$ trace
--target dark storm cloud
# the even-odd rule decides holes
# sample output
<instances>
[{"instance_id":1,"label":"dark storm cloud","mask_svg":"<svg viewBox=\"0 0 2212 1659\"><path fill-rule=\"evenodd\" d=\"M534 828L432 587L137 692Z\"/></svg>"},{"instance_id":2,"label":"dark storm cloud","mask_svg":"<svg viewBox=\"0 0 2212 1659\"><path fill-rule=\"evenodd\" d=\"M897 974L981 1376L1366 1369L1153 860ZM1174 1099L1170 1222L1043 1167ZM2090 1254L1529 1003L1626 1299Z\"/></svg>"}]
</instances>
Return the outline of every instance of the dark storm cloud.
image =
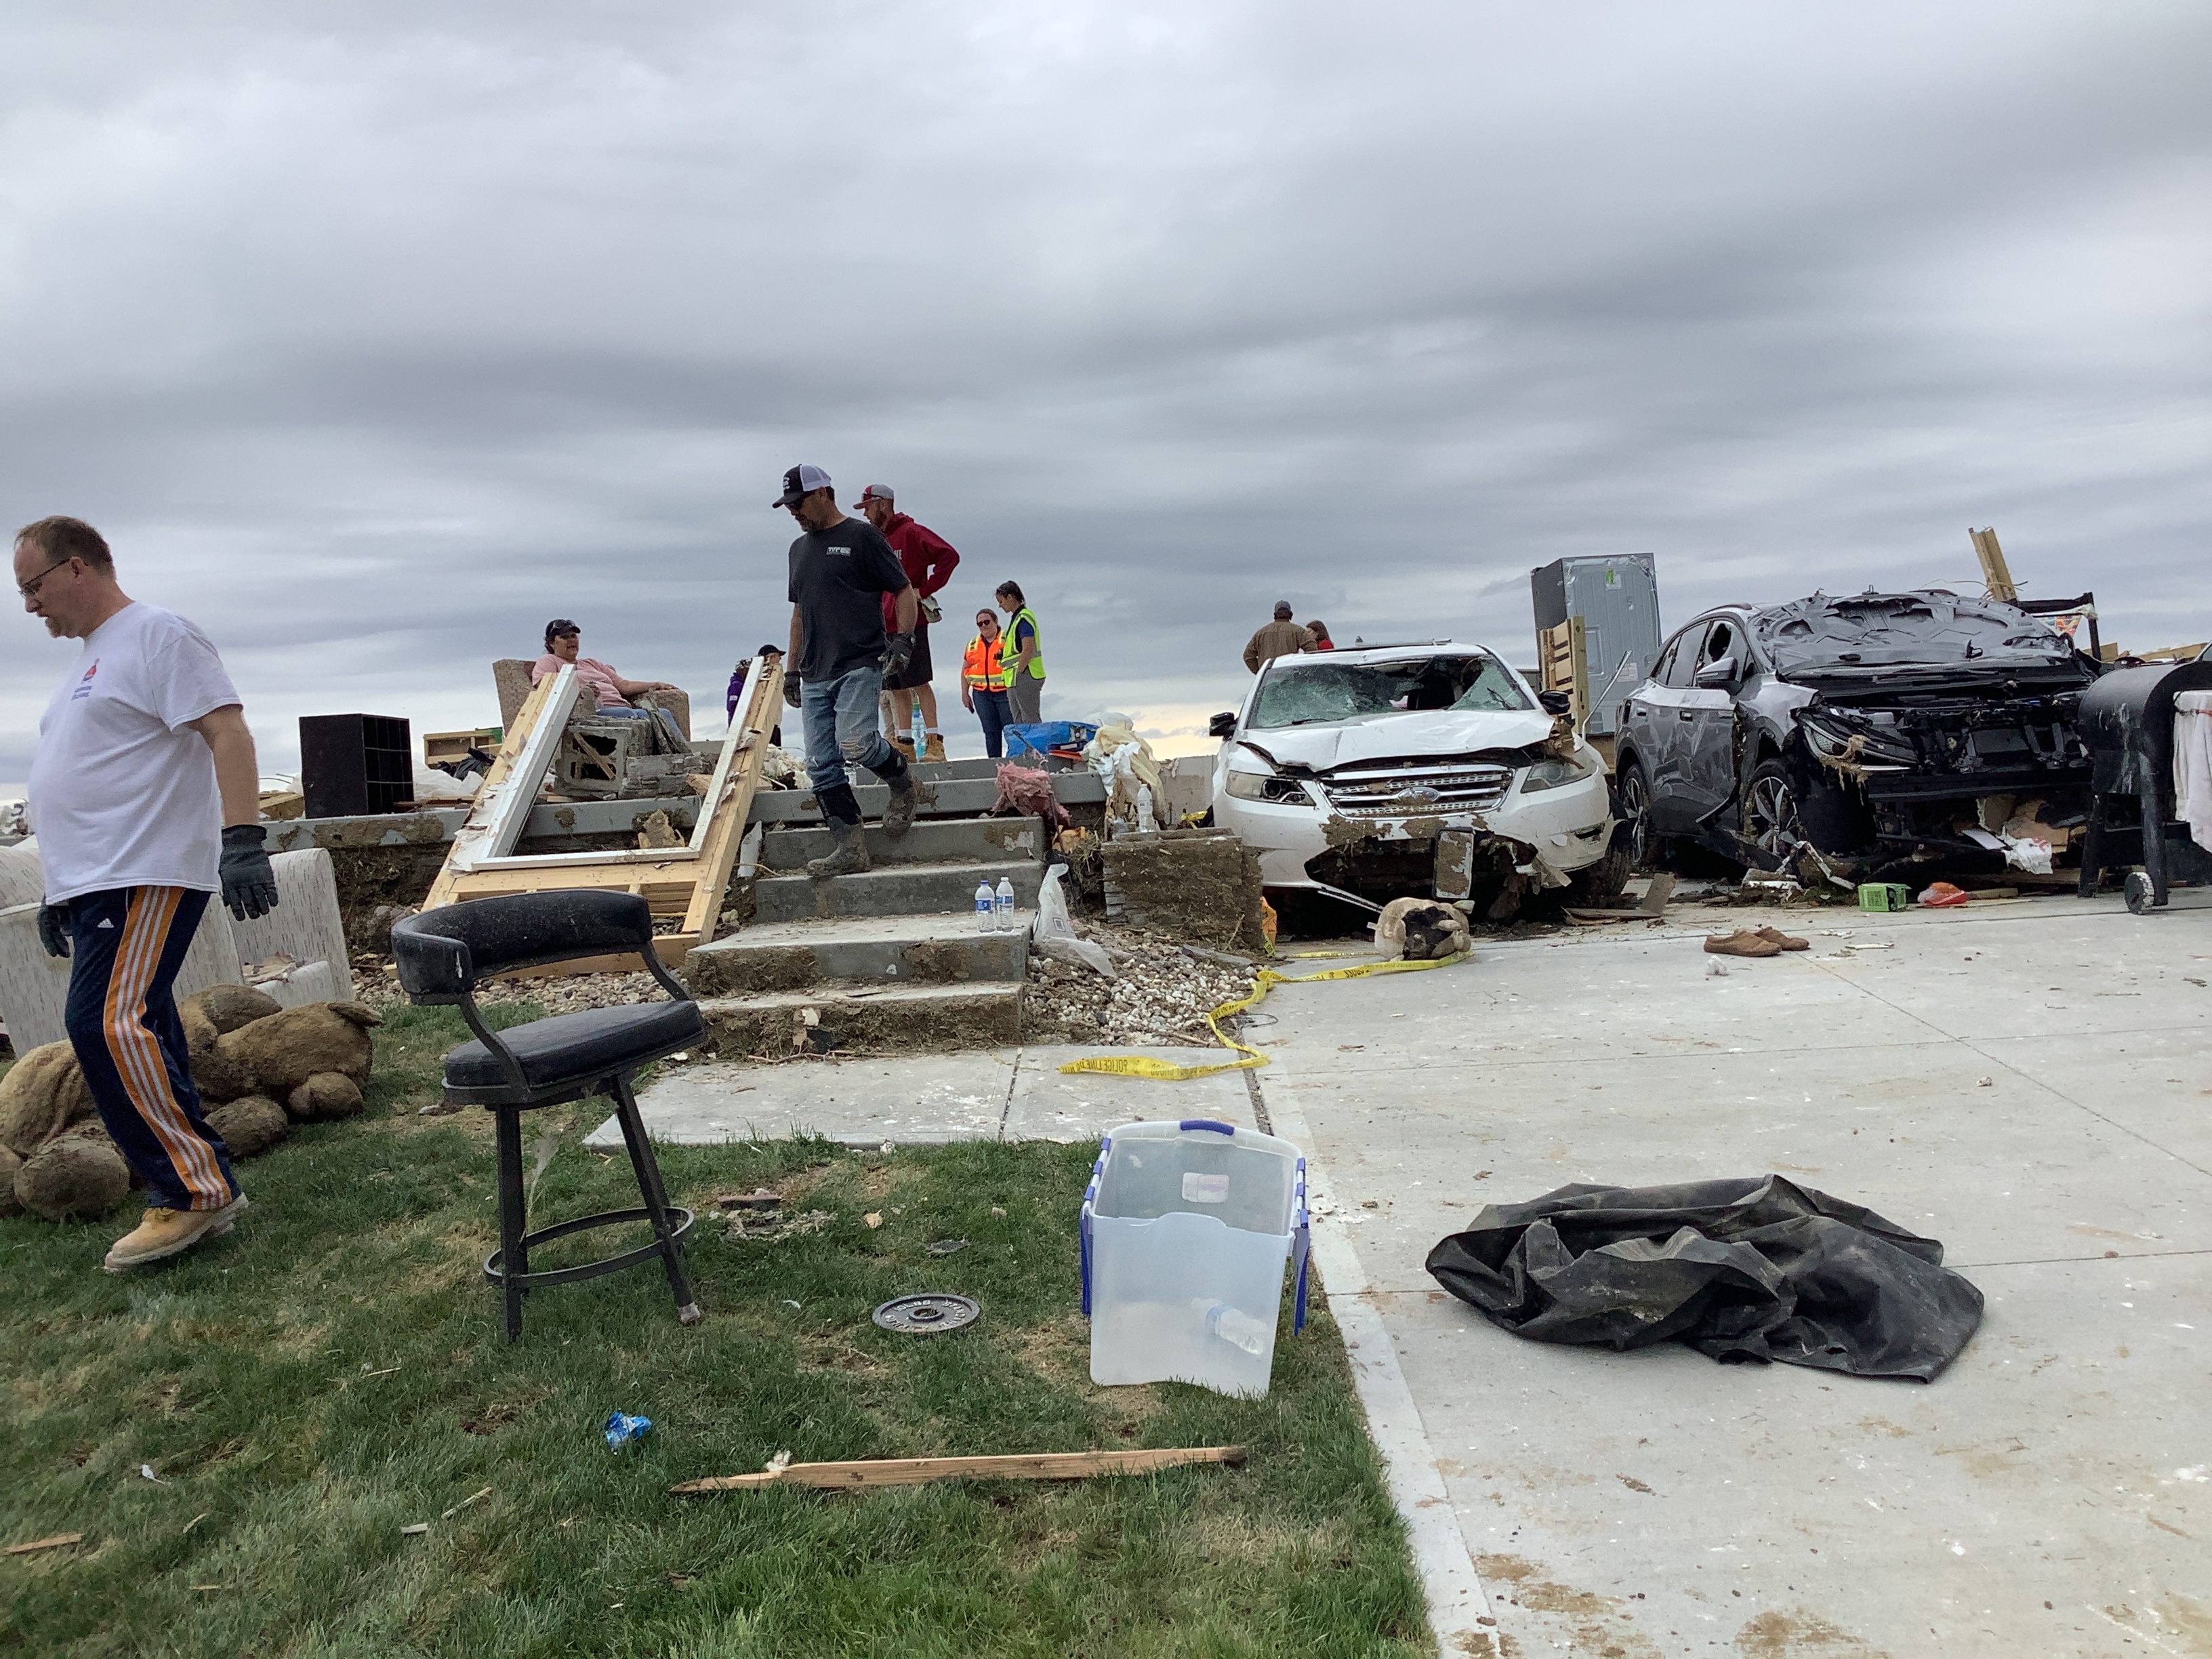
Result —
<instances>
[{"instance_id":1,"label":"dark storm cloud","mask_svg":"<svg viewBox=\"0 0 2212 1659\"><path fill-rule=\"evenodd\" d=\"M72 509L111 530L135 589L200 618L224 645L274 765L299 712L369 706L438 727L484 717L489 658L531 650L547 615L580 617L593 653L714 696L732 657L783 630L776 475L802 457L828 465L848 492L884 480L969 557L947 604L956 618L1015 574L1044 613L1053 704L1185 726L1237 695L1241 641L1279 595L1349 637L1460 632L1527 653L1527 569L1567 552L1655 550L1670 617L1719 599L1971 577L1967 524L1996 523L2021 574L2045 592L2097 586L2112 632L2144 645L2212 632L2205 558L2212 130L2200 86L2212 15L2179 4L1886 7L1304 7L659 6L633 16L583 6L93 8L0 24L0 500L14 520ZM0 665L0 778L18 776L63 651L18 623Z\"/></svg>"}]
</instances>

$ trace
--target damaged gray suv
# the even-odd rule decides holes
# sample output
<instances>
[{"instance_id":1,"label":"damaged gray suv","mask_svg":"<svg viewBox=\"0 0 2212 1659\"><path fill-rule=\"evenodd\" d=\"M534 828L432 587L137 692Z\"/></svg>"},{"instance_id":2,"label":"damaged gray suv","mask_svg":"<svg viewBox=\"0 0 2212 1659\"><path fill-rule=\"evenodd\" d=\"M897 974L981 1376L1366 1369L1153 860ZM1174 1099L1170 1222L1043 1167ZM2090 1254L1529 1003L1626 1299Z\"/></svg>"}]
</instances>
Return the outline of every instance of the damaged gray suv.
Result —
<instances>
[{"instance_id":1,"label":"damaged gray suv","mask_svg":"<svg viewBox=\"0 0 2212 1659\"><path fill-rule=\"evenodd\" d=\"M2048 621L2009 605L1933 591L1810 598L1766 609L1723 605L1701 615L1663 646L1651 675L1620 706L1614 775L1638 863L1650 868L1676 839L1696 842L1738 863L1853 881L1881 878L1936 860L1960 868L2001 867L2006 860L1999 827L2019 813L2040 824L2067 827L2086 820L2091 763L2075 724L2081 695L2096 666Z\"/></svg>"}]
</instances>

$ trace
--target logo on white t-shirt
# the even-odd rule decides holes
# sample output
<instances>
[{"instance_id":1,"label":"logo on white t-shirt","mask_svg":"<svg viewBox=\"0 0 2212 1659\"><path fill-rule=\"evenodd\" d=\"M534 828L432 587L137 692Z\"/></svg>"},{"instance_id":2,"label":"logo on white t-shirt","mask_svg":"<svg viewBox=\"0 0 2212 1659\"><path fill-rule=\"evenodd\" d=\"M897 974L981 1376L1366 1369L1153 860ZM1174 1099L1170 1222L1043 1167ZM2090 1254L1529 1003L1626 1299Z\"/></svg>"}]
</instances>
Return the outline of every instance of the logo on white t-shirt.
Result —
<instances>
[{"instance_id":1,"label":"logo on white t-shirt","mask_svg":"<svg viewBox=\"0 0 2212 1659\"><path fill-rule=\"evenodd\" d=\"M71 702L84 700L88 697L93 681L99 670L99 660L95 659L86 670L78 684L72 692Z\"/></svg>"}]
</instances>

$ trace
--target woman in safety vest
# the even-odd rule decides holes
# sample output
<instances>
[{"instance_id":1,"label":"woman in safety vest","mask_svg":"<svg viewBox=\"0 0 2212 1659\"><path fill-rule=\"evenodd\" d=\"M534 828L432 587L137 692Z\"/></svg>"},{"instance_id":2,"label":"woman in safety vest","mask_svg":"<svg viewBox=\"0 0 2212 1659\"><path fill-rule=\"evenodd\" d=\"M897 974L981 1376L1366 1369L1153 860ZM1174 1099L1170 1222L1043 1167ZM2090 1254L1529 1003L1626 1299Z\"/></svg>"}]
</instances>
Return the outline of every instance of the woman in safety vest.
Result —
<instances>
[{"instance_id":1,"label":"woman in safety vest","mask_svg":"<svg viewBox=\"0 0 2212 1659\"><path fill-rule=\"evenodd\" d=\"M1003 663L1003 641L996 615L989 607L979 611L975 617L978 635L966 647L962 678L963 706L977 715L982 728L988 757L999 758L1002 757L1002 731L1012 718L1009 690L1011 670Z\"/></svg>"},{"instance_id":2,"label":"woman in safety vest","mask_svg":"<svg viewBox=\"0 0 2212 1659\"><path fill-rule=\"evenodd\" d=\"M1011 653L1009 692L1014 724L1033 724L1041 721L1042 695L1045 676L1037 620L1028 606L1019 584L1010 580L1001 584L996 591L997 607L1008 614L1006 630Z\"/></svg>"}]
</instances>

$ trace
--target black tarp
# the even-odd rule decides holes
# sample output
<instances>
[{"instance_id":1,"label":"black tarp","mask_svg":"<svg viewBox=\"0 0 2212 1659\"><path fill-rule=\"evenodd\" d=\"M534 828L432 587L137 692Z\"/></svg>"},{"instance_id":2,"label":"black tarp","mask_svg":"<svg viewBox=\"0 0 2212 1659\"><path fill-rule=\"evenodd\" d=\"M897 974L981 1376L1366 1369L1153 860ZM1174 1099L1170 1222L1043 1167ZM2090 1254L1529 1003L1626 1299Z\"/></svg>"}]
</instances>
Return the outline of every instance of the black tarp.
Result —
<instances>
[{"instance_id":1,"label":"black tarp","mask_svg":"<svg viewBox=\"0 0 2212 1659\"><path fill-rule=\"evenodd\" d=\"M1942 1266L1942 1248L1864 1208L1771 1176L1631 1188L1571 1184L1523 1204L1484 1206L1467 1231L1447 1236L1431 1250L1425 1266L1442 1285L1510 1332L1537 1340L1631 1349L1668 1340L1685 1342L1723 1363L1787 1363L1871 1376L1931 1381L1957 1356L1979 1324L1984 1297L1970 1281Z\"/></svg>"}]
</instances>

